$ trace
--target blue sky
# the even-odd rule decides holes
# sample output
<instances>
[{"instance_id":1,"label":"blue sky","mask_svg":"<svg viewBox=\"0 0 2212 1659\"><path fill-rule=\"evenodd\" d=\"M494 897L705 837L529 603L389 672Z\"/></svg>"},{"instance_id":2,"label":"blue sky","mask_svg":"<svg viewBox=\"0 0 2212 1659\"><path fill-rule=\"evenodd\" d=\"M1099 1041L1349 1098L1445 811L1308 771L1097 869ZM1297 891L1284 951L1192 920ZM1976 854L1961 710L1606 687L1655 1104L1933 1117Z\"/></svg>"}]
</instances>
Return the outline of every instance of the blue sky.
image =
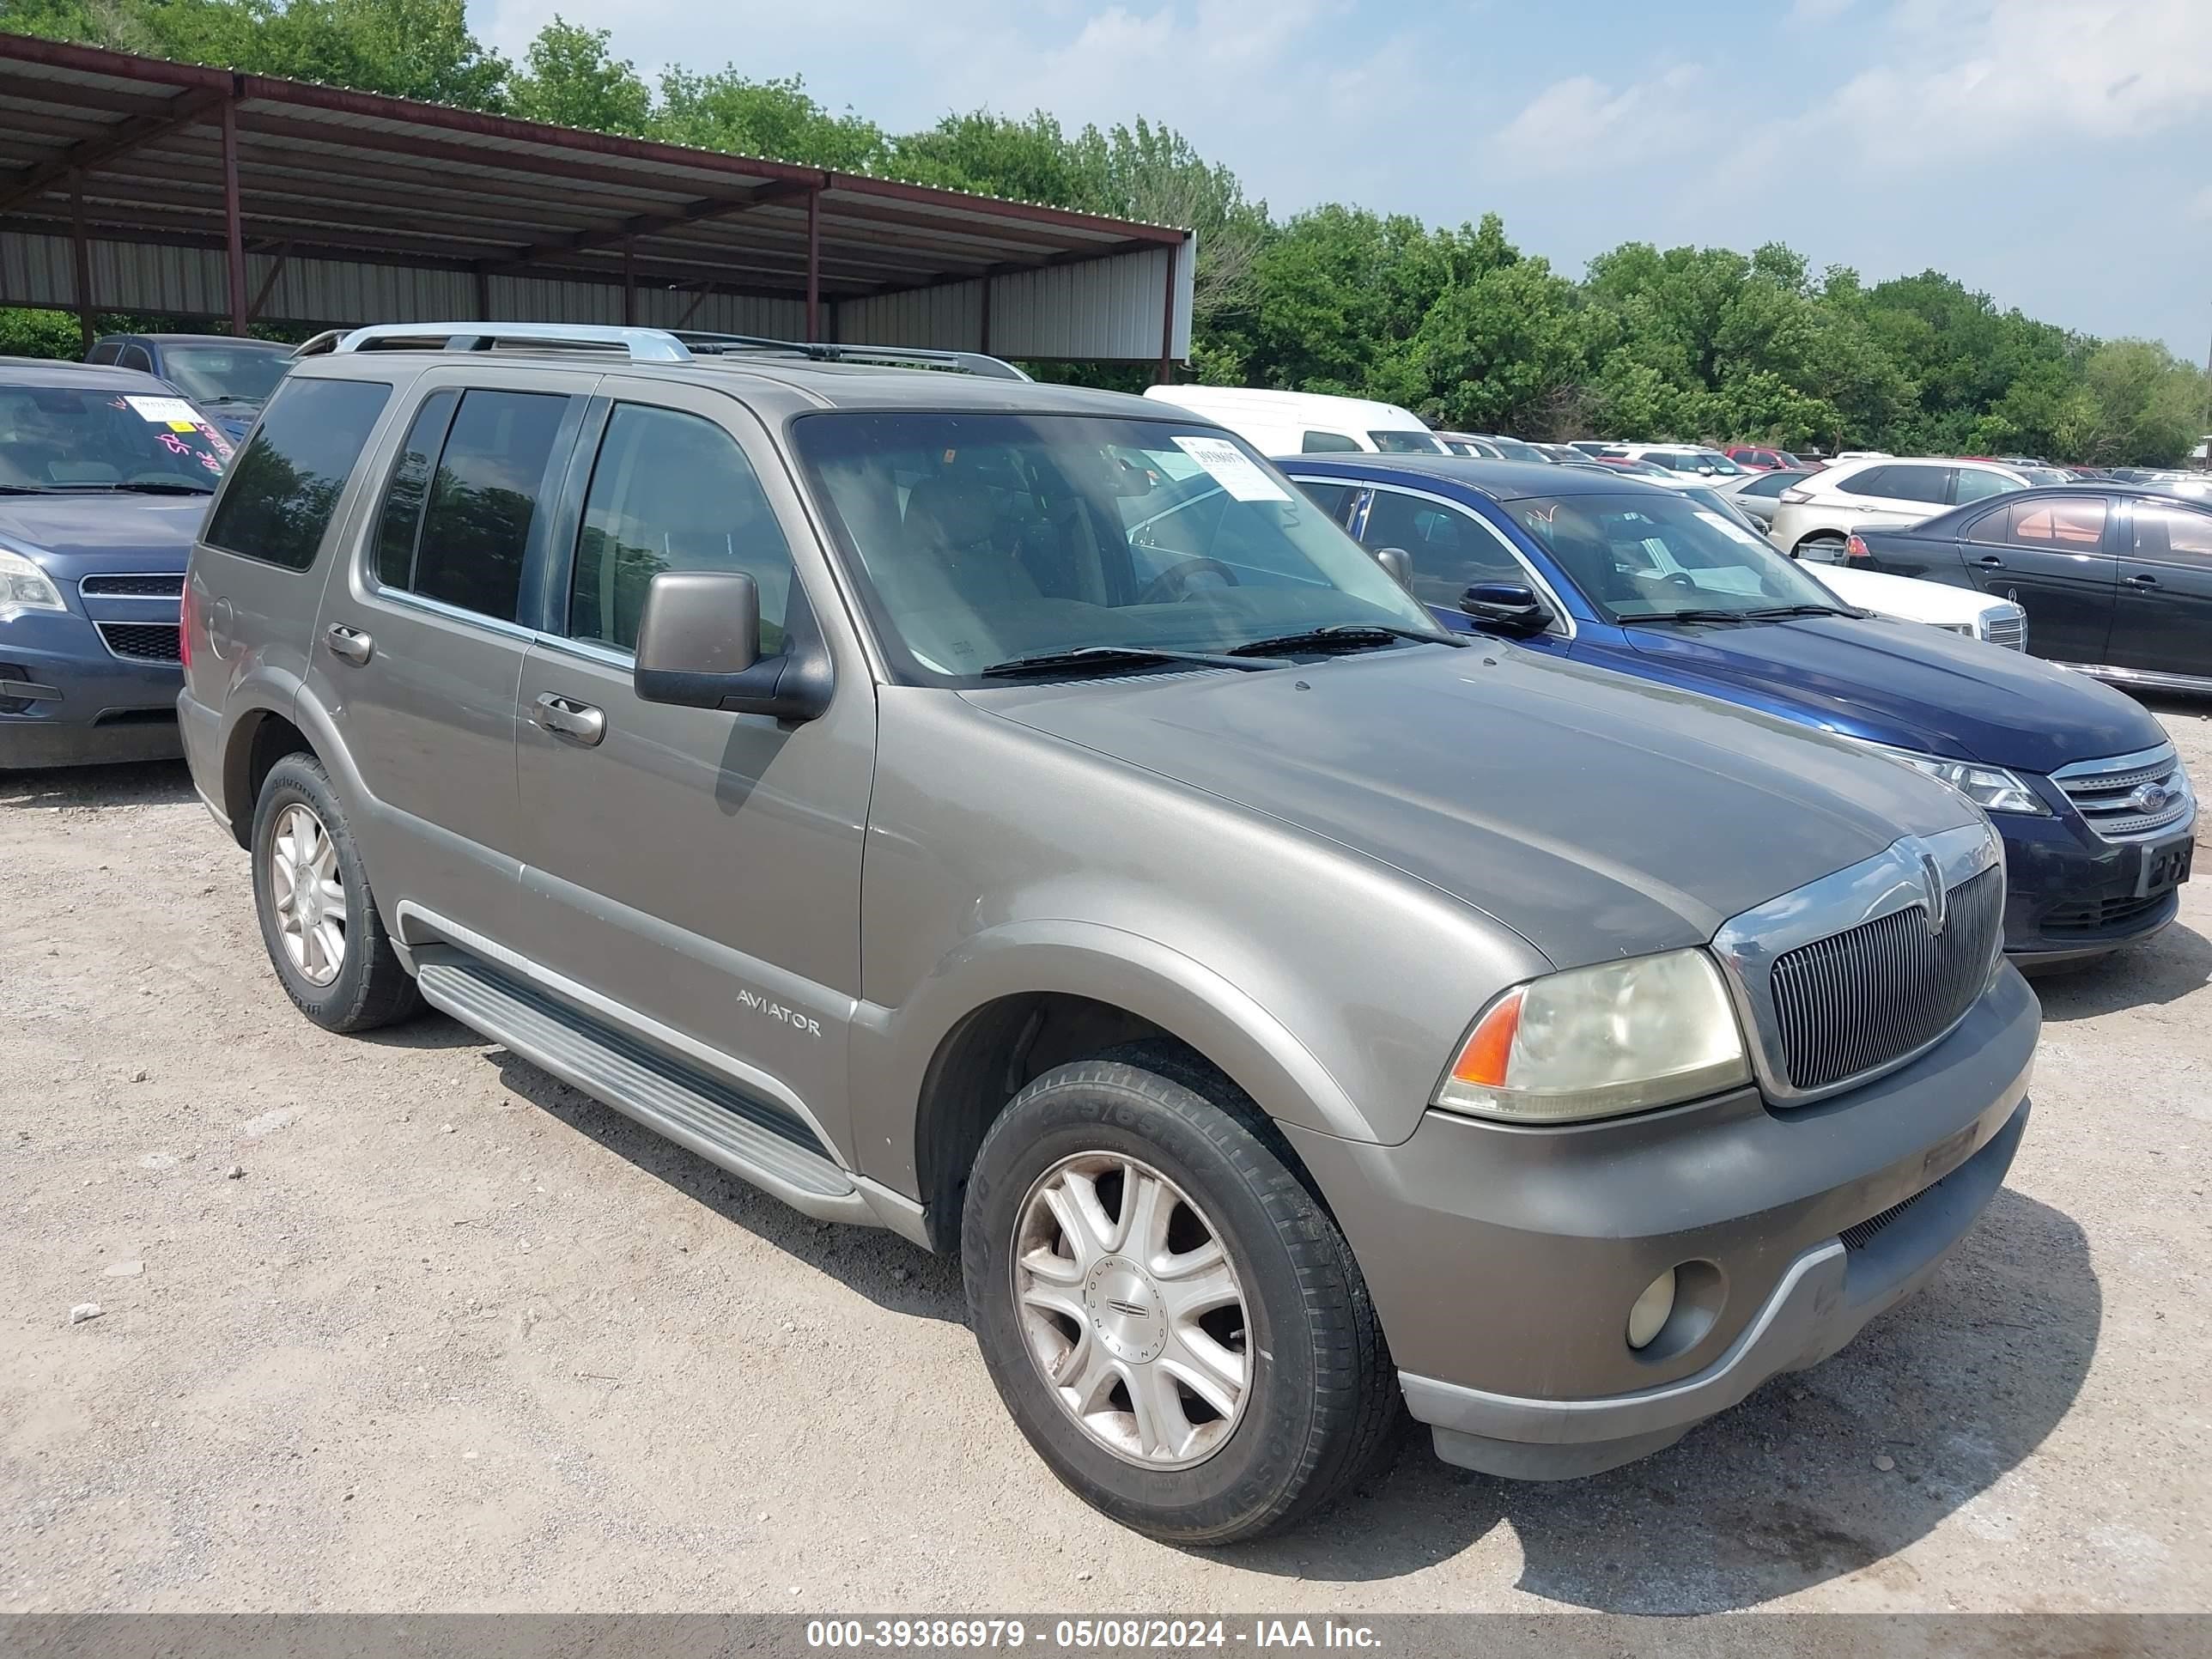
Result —
<instances>
[{"instance_id":1,"label":"blue sky","mask_svg":"<svg viewBox=\"0 0 2212 1659\"><path fill-rule=\"evenodd\" d=\"M1870 281L1934 266L2040 318L2097 334L2151 337L2200 362L2212 337L2212 0L1761 0L1761 3L1540 3L1531 0L470 0L478 33L514 56L552 13L612 31L614 48L649 72L671 61L764 76L800 74L817 97L903 131L954 109L1049 110L1071 125L1146 116L1179 128L1280 214L1332 198L1454 222L1498 210L1516 243L1577 276L1589 256L1627 239L1741 247L1779 239L1820 265L1846 263Z\"/></svg>"}]
</instances>

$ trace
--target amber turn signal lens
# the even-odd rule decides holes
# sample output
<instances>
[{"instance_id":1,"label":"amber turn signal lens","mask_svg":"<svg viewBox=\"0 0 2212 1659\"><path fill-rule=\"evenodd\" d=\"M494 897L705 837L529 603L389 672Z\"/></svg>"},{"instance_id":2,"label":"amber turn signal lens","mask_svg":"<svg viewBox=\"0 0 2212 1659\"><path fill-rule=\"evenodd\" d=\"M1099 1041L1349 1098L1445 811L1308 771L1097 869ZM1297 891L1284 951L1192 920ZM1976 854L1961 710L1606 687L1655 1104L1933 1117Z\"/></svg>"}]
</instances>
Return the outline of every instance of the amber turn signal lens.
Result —
<instances>
[{"instance_id":1,"label":"amber turn signal lens","mask_svg":"<svg viewBox=\"0 0 2212 1659\"><path fill-rule=\"evenodd\" d=\"M1455 1079L1484 1088L1498 1089L1505 1086L1508 1064L1519 1025L1525 990L1517 988L1501 998L1480 1019L1469 1036L1452 1070Z\"/></svg>"}]
</instances>

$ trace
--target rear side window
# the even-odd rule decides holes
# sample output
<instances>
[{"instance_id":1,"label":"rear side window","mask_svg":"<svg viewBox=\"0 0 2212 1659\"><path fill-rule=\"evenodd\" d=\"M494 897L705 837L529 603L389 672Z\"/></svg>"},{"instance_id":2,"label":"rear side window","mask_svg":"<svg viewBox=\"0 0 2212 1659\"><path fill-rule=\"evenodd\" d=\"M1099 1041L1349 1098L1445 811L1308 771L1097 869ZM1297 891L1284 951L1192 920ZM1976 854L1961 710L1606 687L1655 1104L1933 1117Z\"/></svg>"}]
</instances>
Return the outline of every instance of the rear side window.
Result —
<instances>
[{"instance_id":1,"label":"rear side window","mask_svg":"<svg viewBox=\"0 0 2212 1659\"><path fill-rule=\"evenodd\" d=\"M1310 430L1304 432L1301 447L1303 453L1360 453L1360 447L1356 441L1346 435L1328 432Z\"/></svg>"},{"instance_id":2,"label":"rear side window","mask_svg":"<svg viewBox=\"0 0 2212 1659\"><path fill-rule=\"evenodd\" d=\"M2181 509L2154 507L2138 502L2134 512L2133 548L2139 556L2212 567L2212 514Z\"/></svg>"},{"instance_id":3,"label":"rear side window","mask_svg":"<svg viewBox=\"0 0 2212 1659\"><path fill-rule=\"evenodd\" d=\"M251 441L232 466L204 537L210 545L297 571L312 566L343 488L393 388L378 381L303 378L287 380L268 404Z\"/></svg>"},{"instance_id":4,"label":"rear side window","mask_svg":"<svg viewBox=\"0 0 2212 1659\"><path fill-rule=\"evenodd\" d=\"M154 365L149 353L143 347L133 344L122 348L118 359L119 366L149 373L153 372Z\"/></svg>"},{"instance_id":5,"label":"rear side window","mask_svg":"<svg viewBox=\"0 0 2212 1659\"><path fill-rule=\"evenodd\" d=\"M2100 498L2031 501L2016 504L2009 509L2009 541L2019 545L2057 548L2073 552L2096 552L2102 545L2107 504Z\"/></svg>"},{"instance_id":6,"label":"rear side window","mask_svg":"<svg viewBox=\"0 0 2212 1659\"><path fill-rule=\"evenodd\" d=\"M410 512L409 478L421 475L416 442L428 443L425 419L433 419L430 403L418 417L386 503L378 545L380 581L459 608L505 621L518 621L524 568L540 500L570 399L566 395L475 389L465 392L452 416L422 507L408 579L395 582L386 573L388 550L397 574L398 547Z\"/></svg>"},{"instance_id":7,"label":"rear side window","mask_svg":"<svg viewBox=\"0 0 2212 1659\"><path fill-rule=\"evenodd\" d=\"M2010 478L2000 474L1967 467L1957 469L1954 484L1954 500L1960 504L1966 504L2009 492L2017 487Z\"/></svg>"},{"instance_id":8,"label":"rear side window","mask_svg":"<svg viewBox=\"0 0 2212 1659\"><path fill-rule=\"evenodd\" d=\"M1300 480L1298 489L1333 520L1340 525L1346 522L1350 502L1354 492L1353 486L1347 483L1326 483L1316 480Z\"/></svg>"},{"instance_id":9,"label":"rear side window","mask_svg":"<svg viewBox=\"0 0 2212 1659\"><path fill-rule=\"evenodd\" d=\"M613 410L592 474L571 588L567 634L625 651L634 651L646 592L653 576L664 571L740 571L753 576L759 591L763 655L781 655L793 570L788 546L753 468L730 434L708 420L684 411L623 404Z\"/></svg>"},{"instance_id":10,"label":"rear side window","mask_svg":"<svg viewBox=\"0 0 2212 1659\"><path fill-rule=\"evenodd\" d=\"M87 362L96 364L114 364L118 362L121 349L119 343L111 341L104 341L95 344L87 358Z\"/></svg>"},{"instance_id":11,"label":"rear side window","mask_svg":"<svg viewBox=\"0 0 2212 1659\"><path fill-rule=\"evenodd\" d=\"M1927 466L1892 465L1877 466L1835 485L1839 491L1857 495L1941 504L1946 501L1948 468Z\"/></svg>"},{"instance_id":12,"label":"rear side window","mask_svg":"<svg viewBox=\"0 0 2212 1659\"><path fill-rule=\"evenodd\" d=\"M450 389L435 392L427 399L411 425L380 515L375 569L380 584L404 590L413 586L415 560L430 480L460 394Z\"/></svg>"}]
</instances>

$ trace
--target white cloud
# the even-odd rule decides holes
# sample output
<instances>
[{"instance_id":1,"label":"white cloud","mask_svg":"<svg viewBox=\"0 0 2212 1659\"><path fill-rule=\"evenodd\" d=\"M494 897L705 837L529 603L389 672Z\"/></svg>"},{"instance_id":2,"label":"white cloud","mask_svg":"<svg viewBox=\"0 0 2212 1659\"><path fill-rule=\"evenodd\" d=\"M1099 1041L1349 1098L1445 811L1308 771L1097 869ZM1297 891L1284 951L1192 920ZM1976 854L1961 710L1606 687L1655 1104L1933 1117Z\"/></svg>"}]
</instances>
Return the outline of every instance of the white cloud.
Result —
<instances>
[{"instance_id":1,"label":"white cloud","mask_svg":"<svg viewBox=\"0 0 2212 1659\"><path fill-rule=\"evenodd\" d=\"M1546 88L1494 135L1490 143L1498 161L1539 173L1559 173L1622 165L1636 167L1686 152L1714 137L1706 109L1695 94L1704 72L1695 65L1681 64L1618 90L1589 76L1569 76Z\"/></svg>"}]
</instances>

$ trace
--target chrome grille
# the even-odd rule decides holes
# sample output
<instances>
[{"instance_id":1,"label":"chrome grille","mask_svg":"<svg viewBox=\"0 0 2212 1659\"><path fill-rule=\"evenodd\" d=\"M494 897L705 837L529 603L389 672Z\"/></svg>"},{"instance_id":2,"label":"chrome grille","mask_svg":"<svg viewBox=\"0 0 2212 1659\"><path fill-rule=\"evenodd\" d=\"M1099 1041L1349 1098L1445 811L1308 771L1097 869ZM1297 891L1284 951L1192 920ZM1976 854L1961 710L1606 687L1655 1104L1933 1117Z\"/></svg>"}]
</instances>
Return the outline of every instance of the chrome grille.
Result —
<instances>
[{"instance_id":1,"label":"chrome grille","mask_svg":"<svg viewBox=\"0 0 2212 1659\"><path fill-rule=\"evenodd\" d=\"M1794 1091L1814 1091L1892 1063L1937 1039L1961 1018L1985 988L2002 930L2004 885L2002 870L1991 866L1948 890L1946 926L1931 932L1927 908L1913 904L1775 957L1769 981L1785 1075Z\"/></svg>"},{"instance_id":2,"label":"chrome grille","mask_svg":"<svg viewBox=\"0 0 2212 1659\"><path fill-rule=\"evenodd\" d=\"M2027 634L2027 620L2024 610L2015 605L2008 605L1984 613L1984 638L1986 641L2009 649L2025 651Z\"/></svg>"},{"instance_id":3,"label":"chrome grille","mask_svg":"<svg viewBox=\"0 0 2212 1659\"><path fill-rule=\"evenodd\" d=\"M80 592L88 596L112 596L181 598L185 579L182 574L94 574L82 577L79 583Z\"/></svg>"},{"instance_id":4,"label":"chrome grille","mask_svg":"<svg viewBox=\"0 0 2212 1659\"><path fill-rule=\"evenodd\" d=\"M112 656L132 660L180 662L180 626L175 623L155 624L101 623L97 624L102 641Z\"/></svg>"},{"instance_id":5,"label":"chrome grille","mask_svg":"<svg viewBox=\"0 0 2212 1659\"><path fill-rule=\"evenodd\" d=\"M2163 746L2159 749L2066 766L2051 776L2094 832L2106 841L2130 842L2149 838L2185 822L2194 811L2194 798L2189 780L2172 747Z\"/></svg>"}]
</instances>

